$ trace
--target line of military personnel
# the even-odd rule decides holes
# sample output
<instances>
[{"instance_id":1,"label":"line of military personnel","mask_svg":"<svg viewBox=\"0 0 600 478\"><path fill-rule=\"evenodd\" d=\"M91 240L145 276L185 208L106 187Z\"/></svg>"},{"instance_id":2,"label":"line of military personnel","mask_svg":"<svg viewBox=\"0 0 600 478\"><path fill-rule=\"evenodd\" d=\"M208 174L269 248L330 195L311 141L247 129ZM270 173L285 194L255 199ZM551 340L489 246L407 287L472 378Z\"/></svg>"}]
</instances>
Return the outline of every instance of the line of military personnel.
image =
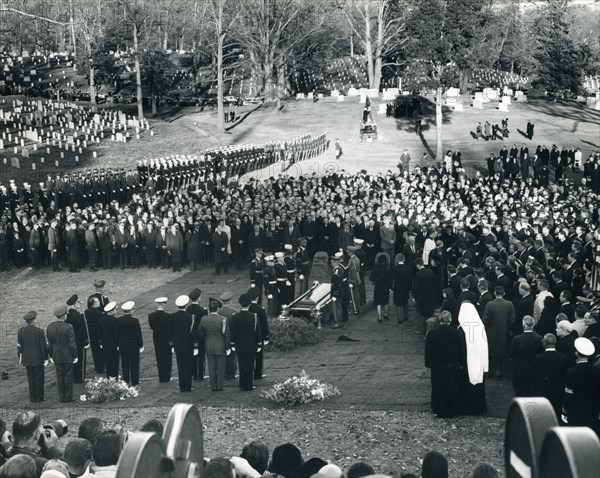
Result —
<instances>
[{"instance_id":1,"label":"line of military personnel","mask_svg":"<svg viewBox=\"0 0 600 478\"><path fill-rule=\"evenodd\" d=\"M153 337L159 383L171 382L172 354L176 354L180 392L192 392L192 379L203 380L206 364L208 368L212 391L224 390L224 379L234 379L239 364L240 389L254 390L254 381L264 378L262 348L269 343L269 331L266 311L259 304L259 290L255 287L239 297L241 312L230 305L233 294L226 291L219 299L209 298L208 309L199 305L202 290L195 288L187 295L179 296L175 302L178 311L172 314L165 312L166 297L156 298L157 310L149 314L148 320ZM60 402L73 402L73 383L84 383L87 370L87 350L91 348L95 374L106 374L106 378L118 378L120 369L122 379L132 387L140 384L140 355L144 350L140 321L134 316L135 302L128 301L121 305L122 316L117 317L117 304L101 292L106 281L95 281L96 292L88 297L87 308L82 315L79 311L81 303L77 295L70 296L65 305L58 306L53 313L57 320L49 325L46 331L36 326L37 312L31 311L23 316L27 325L18 330L18 361L26 368L31 402L45 401L44 370L50 361L55 365Z\"/></svg>"}]
</instances>

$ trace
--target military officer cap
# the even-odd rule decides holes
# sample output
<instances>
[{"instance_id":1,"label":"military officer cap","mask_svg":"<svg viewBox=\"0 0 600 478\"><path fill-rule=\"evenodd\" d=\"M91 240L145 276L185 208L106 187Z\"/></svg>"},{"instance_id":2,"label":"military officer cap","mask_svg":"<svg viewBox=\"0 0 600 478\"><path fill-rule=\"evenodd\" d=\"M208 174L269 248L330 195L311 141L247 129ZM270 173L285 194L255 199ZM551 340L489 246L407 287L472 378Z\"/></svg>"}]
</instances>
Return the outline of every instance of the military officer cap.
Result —
<instances>
[{"instance_id":1,"label":"military officer cap","mask_svg":"<svg viewBox=\"0 0 600 478\"><path fill-rule=\"evenodd\" d=\"M153 300L158 304L163 304L167 302L168 300L168 298L166 297L160 297Z\"/></svg>"},{"instance_id":2,"label":"military officer cap","mask_svg":"<svg viewBox=\"0 0 600 478\"><path fill-rule=\"evenodd\" d=\"M583 356L588 357L593 355L595 351L595 347L592 341L587 338L581 337L576 339L574 344L576 350L579 354Z\"/></svg>"},{"instance_id":3,"label":"military officer cap","mask_svg":"<svg viewBox=\"0 0 600 478\"><path fill-rule=\"evenodd\" d=\"M339 262L342 260L343 254L342 252L338 252L331 256L331 261L334 262Z\"/></svg>"},{"instance_id":4,"label":"military officer cap","mask_svg":"<svg viewBox=\"0 0 600 478\"><path fill-rule=\"evenodd\" d=\"M255 253L260 252L264 251L263 250L262 247L256 247L254 250Z\"/></svg>"},{"instance_id":5,"label":"military officer cap","mask_svg":"<svg viewBox=\"0 0 600 478\"><path fill-rule=\"evenodd\" d=\"M231 291L227 291L223 293L222 293L220 297L220 300L224 302L231 300L233 298L233 294Z\"/></svg>"},{"instance_id":6,"label":"military officer cap","mask_svg":"<svg viewBox=\"0 0 600 478\"><path fill-rule=\"evenodd\" d=\"M112 301L113 302L109 302L104 308L104 312L110 312L114 310L116 308L117 304L116 302Z\"/></svg>"},{"instance_id":7,"label":"military officer cap","mask_svg":"<svg viewBox=\"0 0 600 478\"><path fill-rule=\"evenodd\" d=\"M247 291L247 295L251 297L253 300L259 297L260 297L260 289L257 287L252 287Z\"/></svg>"},{"instance_id":8,"label":"military officer cap","mask_svg":"<svg viewBox=\"0 0 600 478\"><path fill-rule=\"evenodd\" d=\"M293 248L291 244L285 244L284 247L285 250L292 250Z\"/></svg>"},{"instance_id":9,"label":"military officer cap","mask_svg":"<svg viewBox=\"0 0 600 478\"><path fill-rule=\"evenodd\" d=\"M209 300L209 304L216 304L218 308L221 308L223 305L221 301L213 297L210 297Z\"/></svg>"},{"instance_id":10,"label":"military officer cap","mask_svg":"<svg viewBox=\"0 0 600 478\"><path fill-rule=\"evenodd\" d=\"M122 310L126 312L128 312L132 311L135 307L135 302L133 301L126 301L121 307Z\"/></svg>"},{"instance_id":11,"label":"military officer cap","mask_svg":"<svg viewBox=\"0 0 600 478\"><path fill-rule=\"evenodd\" d=\"M273 255L269 255L265 257L265 261L268 262L273 262L275 258Z\"/></svg>"},{"instance_id":12,"label":"military officer cap","mask_svg":"<svg viewBox=\"0 0 600 478\"><path fill-rule=\"evenodd\" d=\"M242 294L239 299L239 302L242 307L248 307L251 303L252 301L249 295L247 294Z\"/></svg>"},{"instance_id":13,"label":"military officer cap","mask_svg":"<svg viewBox=\"0 0 600 478\"><path fill-rule=\"evenodd\" d=\"M194 288L188 295L189 299L192 301L196 301L201 295L201 289L197 288Z\"/></svg>"},{"instance_id":14,"label":"military officer cap","mask_svg":"<svg viewBox=\"0 0 600 478\"><path fill-rule=\"evenodd\" d=\"M53 311L53 315L54 315L58 318L62 317L66 314L68 310L66 305L60 305Z\"/></svg>"},{"instance_id":15,"label":"military officer cap","mask_svg":"<svg viewBox=\"0 0 600 478\"><path fill-rule=\"evenodd\" d=\"M275 257L279 259L279 258L283 258L285 254L282 252L276 252L275 255Z\"/></svg>"},{"instance_id":16,"label":"military officer cap","mask_svg":"<svg viewBox=\"0 0 600 478\"><path fill-rule=\"evenodd\" d=\"M94 287L99 288L100 288L104 287L106 282L103 280L98 280L94 282Z\"/></svg>"},{"instance_id":17,"label":"military officer cap","mask_svg":"<svg viewBox=\"0 0 600 478\"><path fill-rule=\"evenodd\" d=\"M37 316L37 312L33 311L30 311L26 313L23 318L28 323L34 320Z\"/></svg>"},{"instance_id":18,"label":"military officer cap","mask_svg":"<svg viewBox=\"0 0 600 478\"><path fill-rule=\"evenodd\" d=\"M77 294L73 294L67 301L66 304L69 306L71 306L78 302L78 296Z\"/></svg>"},{"instance_id":19,"label":"military officer cap","mask_svg":"<svg viewBox=\"0 0 600 478\"><path fill-rule=\"evenodd\" d=\"M358 245L362 245L364 242L364 240L363 239L355 238L354 240L354 244Z\"/></svg>"},{"instance_id":20,"label":"military officer cap","mask_svg":"<svg viewBox=\"0 0 600 478\"><path fill-rule=\"evenodd\" d=\"M175 302L175 303L177 307L183 307L187 306L190 301L190 297L186 295L182 295L178 297L177 298Z\"/></svg>"}]
</instances>

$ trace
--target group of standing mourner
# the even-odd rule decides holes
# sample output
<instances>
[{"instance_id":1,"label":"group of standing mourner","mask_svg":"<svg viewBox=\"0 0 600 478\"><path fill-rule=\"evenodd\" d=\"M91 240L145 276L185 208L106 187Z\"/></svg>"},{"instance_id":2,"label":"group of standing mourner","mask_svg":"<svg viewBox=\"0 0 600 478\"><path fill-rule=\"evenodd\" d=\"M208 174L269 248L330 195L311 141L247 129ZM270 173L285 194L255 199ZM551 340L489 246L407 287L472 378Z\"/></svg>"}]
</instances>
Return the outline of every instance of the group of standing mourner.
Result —
<instances>
[{"instance_id":1,"label":"group of standing mourner","mask_svg":"<svg viewBox=\"0 0 600 478\"><path fill-rule=\"evenodd\" d=\"M208 310L199 305L202 290L195 288L187 295L181 295L174 301L178 310L171 314L164 310L168 300L165 296L155 299L157 310L149 314L148 320L153 336L159 383L171 382L172 357L175 352L181 392L192 392L192 379L203 380L206 363L212 391L224 390L224 379L234 379L239 365L240 389L254 390L254 380L264 378L262 348L270 342L266 311L259 304L260 291L255 286L239 297L240 311L236 310L230 303L233 297L232 292L225 292L217 299L211 297L208 302ZM46 401L44 388L45 368L50 362L55 365L60 403L73 401L73 384L85 382L87 365L87 352L90 348L96 374L105 374L109 378L118 378L121 370L121 377L128 385L137 386L140 382L140 355L145 349L139 320L134 316L135 302L128 301L119 306L123 314L117 317L117 304L101 293L106 281L97 281L95 293L88 298L87 307L83 314L79 311L80 301L77 295L70 296L65 305L57 306L53 313L57 320L49 325L46 331L36 326L37 312L31 311L23 316L27 325L18 330L18 351L19 363L26 367L31 402Z\"/></svg>"}]
</instances>

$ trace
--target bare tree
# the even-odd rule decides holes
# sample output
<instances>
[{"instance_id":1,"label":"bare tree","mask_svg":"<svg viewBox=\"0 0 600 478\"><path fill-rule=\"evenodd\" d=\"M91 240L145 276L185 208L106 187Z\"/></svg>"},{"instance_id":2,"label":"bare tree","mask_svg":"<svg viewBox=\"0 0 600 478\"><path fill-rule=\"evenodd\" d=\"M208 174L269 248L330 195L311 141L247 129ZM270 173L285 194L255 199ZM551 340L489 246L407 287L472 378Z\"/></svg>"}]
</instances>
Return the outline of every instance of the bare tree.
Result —
<instances>
[{"instance_id":1,"label":"bare tree","mask_svg":"<svg viewBox=\"0 0 600 478\"><path fill-rule=\"evenodd\" d=\"M382 70L384 66L397 64L393 62L386 63L385 59L395 53L407 40L405 33L405 23L400 13L399 3L392 0L349 0L340 4L354 34L361 41L367 60L367 72L370 88L379 89L382 77Z\"/></svg>"}]
</instances>

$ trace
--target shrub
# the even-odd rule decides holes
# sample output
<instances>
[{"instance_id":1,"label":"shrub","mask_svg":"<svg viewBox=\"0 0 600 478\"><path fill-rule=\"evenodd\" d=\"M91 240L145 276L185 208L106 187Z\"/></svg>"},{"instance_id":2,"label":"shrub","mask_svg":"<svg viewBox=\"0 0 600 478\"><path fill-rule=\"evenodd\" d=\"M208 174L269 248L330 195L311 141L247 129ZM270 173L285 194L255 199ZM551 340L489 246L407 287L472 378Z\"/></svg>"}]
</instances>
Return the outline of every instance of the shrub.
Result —
<instances>
[{"instance_id":1,"label":"shrub","mask_svg":"<svg viewBox=\"0 0 600 478\"><path fill-rule=\"evenodd\" d=\"M341 394L335 386L321 382L317 379L311 379L304 370L299 376L294 376L281 383L277 383L270 388L261 392L261 397L280 403L291 406L317 401L321 401Z\"/></svg>"},{"instance_id":2,"label":"shrub","mask_svg":"<svg viewBox=\"0 0 600 478\"><path fill-rule=\"evenodd\" d=\"M292 317L286 320L274 319L269 319L269 323L270 341L267 347L268 350L289 351L301 346L309 345L313 345L319 342L319 336L316 327L312 324L301 318Z\"/></svg>"},{"instance_id":3,"label":"shrub","mask_svg":"<svg viewBox=\"0 0 600 478\"><path fill-rule=\"evenodd\" d=\"M111 378L96 377L95 379L87 380L85 385L86 393L80 396L80 401L90 401L94 403L102 403L111 401L122 400L132 397L134 398L140 395L139 389L136 387L127 385L124 381Z\"/></svg>"}]
</instances>

